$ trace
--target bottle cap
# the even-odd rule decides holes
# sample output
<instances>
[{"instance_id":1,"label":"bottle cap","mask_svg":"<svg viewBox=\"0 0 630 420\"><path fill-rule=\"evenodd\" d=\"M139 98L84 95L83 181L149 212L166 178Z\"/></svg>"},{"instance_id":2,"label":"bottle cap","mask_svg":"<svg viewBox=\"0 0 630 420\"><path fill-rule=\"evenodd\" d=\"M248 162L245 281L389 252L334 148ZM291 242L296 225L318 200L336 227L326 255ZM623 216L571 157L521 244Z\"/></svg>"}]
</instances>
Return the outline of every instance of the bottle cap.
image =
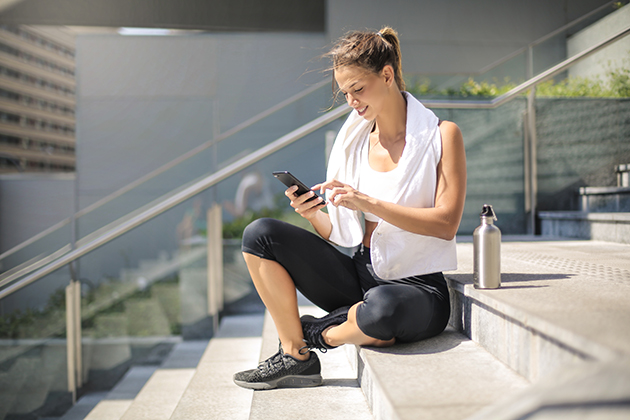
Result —
<instances>
[{"instance_id":1,"label":"bottle cap","mask_svg":"<svg viewBox=\"0 0 630 420\"><path fill-rule=\"evenodd\" d=\"M496 221L497 219L496 215L493 209L492 205L487 204L483 204L482 211L480 215L482 218L485 217L491 218Z\"/></svg>"}]
</instances>

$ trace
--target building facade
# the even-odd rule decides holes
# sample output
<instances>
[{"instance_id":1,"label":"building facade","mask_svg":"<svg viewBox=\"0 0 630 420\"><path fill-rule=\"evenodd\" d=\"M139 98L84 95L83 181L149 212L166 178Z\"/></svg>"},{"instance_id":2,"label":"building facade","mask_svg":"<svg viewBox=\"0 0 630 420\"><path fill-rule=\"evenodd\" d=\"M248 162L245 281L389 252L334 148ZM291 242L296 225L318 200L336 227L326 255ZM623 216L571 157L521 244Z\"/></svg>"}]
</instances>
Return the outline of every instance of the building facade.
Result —
<instances>
[{"instance_id":1,"label":"building facade","mask_svg":"<svg viewBox=\"0 0 630 420\"><path fill-rule=\"evenodd\" d=\"M74 37L72 33L62 28L43 27L20 25L1 25L0 30L0 173L31 172L71 172L75 170L75 56Z\"/></svg>"}]
</instances>

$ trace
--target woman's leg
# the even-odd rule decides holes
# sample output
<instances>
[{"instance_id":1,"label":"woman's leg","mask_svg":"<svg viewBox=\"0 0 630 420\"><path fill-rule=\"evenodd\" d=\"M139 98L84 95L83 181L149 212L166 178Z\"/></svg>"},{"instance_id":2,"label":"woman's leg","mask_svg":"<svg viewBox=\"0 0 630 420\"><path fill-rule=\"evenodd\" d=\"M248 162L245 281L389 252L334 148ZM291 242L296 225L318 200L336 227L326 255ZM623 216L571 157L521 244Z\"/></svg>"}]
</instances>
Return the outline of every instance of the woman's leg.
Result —
<instances>
[{"instance_id":1,"label":"woman's leg","mask_svg":"<svg viewBox=\"0 0 630 420\"><path fill-rule=\"evenodd\" d=\"M299 354L299 349L304 346L302 329L297 306L296 288L302 292L311 302L325 310L331 311L340 307L352 305L361 300L363 294L352 259L337 250L319 237L309 232L286 223L272 219L258 219L246 228L243 238L243 254L255 286L263 302L274 320L284 352L302 360L309 356Z\"/></svg>"},{"instance_id":2,"label":"woman's leg","mask_svg":"<svg viewBox=\"0 0 630 420\"><path fill-rule=\"evenodd\" d=\"M450 312L450 304L448 300L417 286L398 284L390 284L372 288L365 295L363 301L353 306L348 314L348 327L344 324L329 329L323 333L324 339L331 345L346 343L381 346L390 345L396 340L403 342L412 342L432 337L442 332L448 323ZM367 337L373 340L372 344L365 343ZM356 330L361 331L357 335Z\"/></svg>"},{"instance_id":3,"label":"woman's leg","mask_svg":"<svg viewBox=\"0 0 630 420\"><path fill-rule=\"evenodd\" d=\"M351 307L348 313L348 320L342 324L329 327L322 332L322 336L327 344L334 347L346 344L364 345L366 346L385 347L393 345L397 339L393 338L389 340L382 340L371 337L365 334L358 326L356 313L357 309L364 302L359 302Z\"/></svg>"},{"instance_id":4,"label":"woman's leg","mask_svg":"<svg viewBox=\"0 0 630 420\"><path fill-rule=\"evenodd\" d=\"M274 321L284 353L291 355L300 360L308 359L308 352L301 354L299 349L304 346L302 329L298 311L296 288L286 269L275 261L269 260L244 252L243 255L254 284L259 295Z\"/></svg>"}]
</instances>

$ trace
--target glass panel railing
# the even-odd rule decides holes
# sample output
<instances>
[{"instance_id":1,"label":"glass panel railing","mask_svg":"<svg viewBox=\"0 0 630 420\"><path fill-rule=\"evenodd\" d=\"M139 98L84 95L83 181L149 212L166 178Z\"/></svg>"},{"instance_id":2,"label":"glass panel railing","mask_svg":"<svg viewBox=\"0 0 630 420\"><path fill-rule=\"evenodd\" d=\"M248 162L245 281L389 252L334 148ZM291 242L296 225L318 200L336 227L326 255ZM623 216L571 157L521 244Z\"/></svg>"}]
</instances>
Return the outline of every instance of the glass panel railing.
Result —
<instances>
[{"instance_id":1,"label":"glass panel railing","mask_svg":"<svg viewBox=\"0 0 630 420\"><path fill-rule=\"evenodd\" d=\"M156 354L166 356L170 347L180 340L208 338L213 334L214 316L210 312L209 296L213 294L208 278L208 212L215 202L222 203L227 236L223 243L223 283L222 292L223 310L229 313L239 313L262 309L256 303L256 296L240 251L240 229L229 228L263 214L272 214L286 220L294 220L296 216L283 194L285 187L273 178L271 172L279 169L292 171L306 182L314 184L325 178L325 140L327 130L338 130L343 121L337 120L219 183L80 258L77 264L77 273L82 285L82 308L83 366L88 383L84 386L102 388L114 383L134 364L159 363L161 359ZM247 188L252 179L260 181L260 188Z\"/></svg>"},{"instance_id":2,"label":"glass panel railing","mask_svg":"<svg viewBox=\"0 0 630 420\"><path fill-rule=\"evenodd\" d=\"M581 50L567 47L571 42L571 38L585 28L616 10L615 2L610 2L588 14L514 52L492 63L476 72L447 75L406 74L410 91L422 98L454 97L458 99L485 96L497 96L506 92L511 88L563 61L571 55ZM567 75L563 75L558 79L564 79Z\"/></svg>"},{"instance_id":3,"label":"glass panel railing","mask_svg":"<svg viewBox=\"0 0 630 420\"><path fill-rule=\"evenodd\" d=\"M467 193L464 213L458 234L470 235L479 223L479 214L483 204L492 204L499 219L496 223L505 234L526 234L526 218L524 202L525 191L524 178L524 156L523 152L524 130L523 116L526 109L526 100L518 97L512 101L496 109L434 109L435 114L442 119L455 122L461 129L465 143L467 164Z\"/></svg>"},{"instance_id":4,"label":"glass panel railing","mask_svg":"<svg viewBox=\"0 0 630 420\"><path fill-rule=\"evenodd\" d=\"M72 395L68 390L66 336L66 322L65 287L69 282L69 275L67 267L42 279L37 283L26 287L0 301L0 419L44 418L58 416L72 406Z\"/></svg>"},{"instance_id":5,"label":"glass panel railing","mask_svg":"<svg viewBox=\"0 0 630 420\"><path fill-rule=\"evenodd\" d=\"M25 274L30 272L43 266L71 250L71 225L67 223L54 230L52 230L26 246L7 255L0 261L0 288L7 286Z\"/></svg>"},{"instance_id":6,"label":"glass panel railing","mask_svg":"<svg viewBox=\"0 0 630 420\"><path fill-rule=\"evenodd\" d=\"M82 238L124 215L151 202L169 191L198 179L251 152L310 121L328 105L330 96L330 86L325 86L281 109L220 142L173 167L78 219L77 226L78 237Z\"/></svg>"},{"instance_id":7,"label":"glass panel railing","mask_svg":"<svg viewBox=\"0 0 630 420\"><path fill-rule=\"evenodd\" d=\"M314 86L303 95L296 95L295 99L286 101L287 105L275 107L271 110L253 118L250 127L243 123L244 128L235 127L220 135L216 145L201 149L195 154L191 153L191 157L177 160L170 168L151 178L137 181L113 199L99 206L92 204L83 207L77 215L76 232L78 244L85 242L87 236L94 233L118 219L149 204L175 188L188 184L263 145L313 119L330 105L330 85L326 82ZM54 257L69 251L72 238L70 220L55 229L51 228L48 233L44 232L39 238L35 238L19 250L0 255L0 286L4 278L8 282L15 278L17 272L22 273L33 267L29 262L36 261L47 255ZM79 195L78 200L83 200Z\"/></svg>"}]
</instances>

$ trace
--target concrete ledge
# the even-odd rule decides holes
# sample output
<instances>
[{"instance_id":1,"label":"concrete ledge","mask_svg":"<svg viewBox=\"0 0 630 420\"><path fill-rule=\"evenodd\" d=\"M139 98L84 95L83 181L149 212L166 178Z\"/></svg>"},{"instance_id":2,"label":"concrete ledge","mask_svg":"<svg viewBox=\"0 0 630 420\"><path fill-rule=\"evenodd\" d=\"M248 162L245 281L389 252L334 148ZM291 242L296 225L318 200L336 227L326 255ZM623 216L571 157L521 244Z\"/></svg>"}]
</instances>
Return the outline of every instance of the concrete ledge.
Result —
<instances>
[{"instance_id":1,"label":"concrete ledge","mask_svg":"<svg viewBox=\"0 0 630 420\"><path fill-rule=\"evenodd\" d=\"M584 363L571 366L556 374L544 379L496 406L483 410L468 420L520 420L526 418L534 418L538 420L569 419L630 419L630 361L626 359L605 363Z\"/></svg>"},{"instance_id":2,"label":"concrete ledge","mask_svg":"<svg viewBox=\"0 0 630 420\"><path fill-rule=\"evenodd\" d=\"M624 296L630 295L630 247L626 245L584 241L556 241L502 243L502 288L495 290L478 290L472 286L472 244L458 244L458 271L446 273L452 294L452 308L451 325L471 338L504 363L533 382L568 364L587 361L607 361L630 355L630 309Z\"/></svg>"},{"instance_id":3,"label":"concrete ledge","mask_svg":"<svg viewBox=\"0 0 630 420\"><path fill-rule=\"evenodd\" d=\"M528 382L467 337L449 327L445 332L436 337L415 343L397 345L383 349L357 347L354 352L361 386L376 420L454 419L465 419L486 407L496 404L528 386Z\"/></svg>"},{"instance_id":4,"label":"concrete ledge","mask_svg":"<svg viewBox=\"0 0 630 420\"><path fill-rule=\"evenodd\" d=\"M615 187L580 187L579 190L580 195L597 195L620 194L630 194L630 187L619 186Z\"/></svg>"},{"instance_id":5,"label":"concrete ledge","mask_svg":"<svg viewBox=\"0 0 630 420\"><path fill-rule=\"evenodd\" d=\"M583 212L575 211L556 211L554 212L540 212L539 217L544 220L583 220L605 222L615 222L630 223L630 213L626 212L610 213Z\"/></svg>"},{"instance_id":6,"label":"concrete ledge","mask_svg":"<svg viewBox=\"0 0 630 420\"><path fill-rule=\"evenodd\" d=\"M151 377L147 383L136 397L131 405L121 418L121 420L168 420L173 412L195 372L195 369L158 369Z\"/></svg>"},{"instance_id":7,"label":"concrete ledge","mask_svg":"<svg viewBox=\"0 0 630 420\"><path fill-rule=\"evenodd\" d=\"M541 220L541 228L543 236L550 236L572 238L588 239L630 244L630 213L627 212L615 213L559 212L540 212L539 216Z\"/></svg>"},{"instance_id":8,"label":"concrete ledge","mask_svg":"<svg viewBox=\"0 0 630 420\"><path fill-rule=\"evenodd\" d=\"M174 411L171 420L233 419L248 420L253 391L237 387L232 381L233 372L255 367L261 344L260 329L262 322L262 315L238 316L224 318L217 336L211 340L197 367L196 372Z\"/></svg>"}]
</instances>

